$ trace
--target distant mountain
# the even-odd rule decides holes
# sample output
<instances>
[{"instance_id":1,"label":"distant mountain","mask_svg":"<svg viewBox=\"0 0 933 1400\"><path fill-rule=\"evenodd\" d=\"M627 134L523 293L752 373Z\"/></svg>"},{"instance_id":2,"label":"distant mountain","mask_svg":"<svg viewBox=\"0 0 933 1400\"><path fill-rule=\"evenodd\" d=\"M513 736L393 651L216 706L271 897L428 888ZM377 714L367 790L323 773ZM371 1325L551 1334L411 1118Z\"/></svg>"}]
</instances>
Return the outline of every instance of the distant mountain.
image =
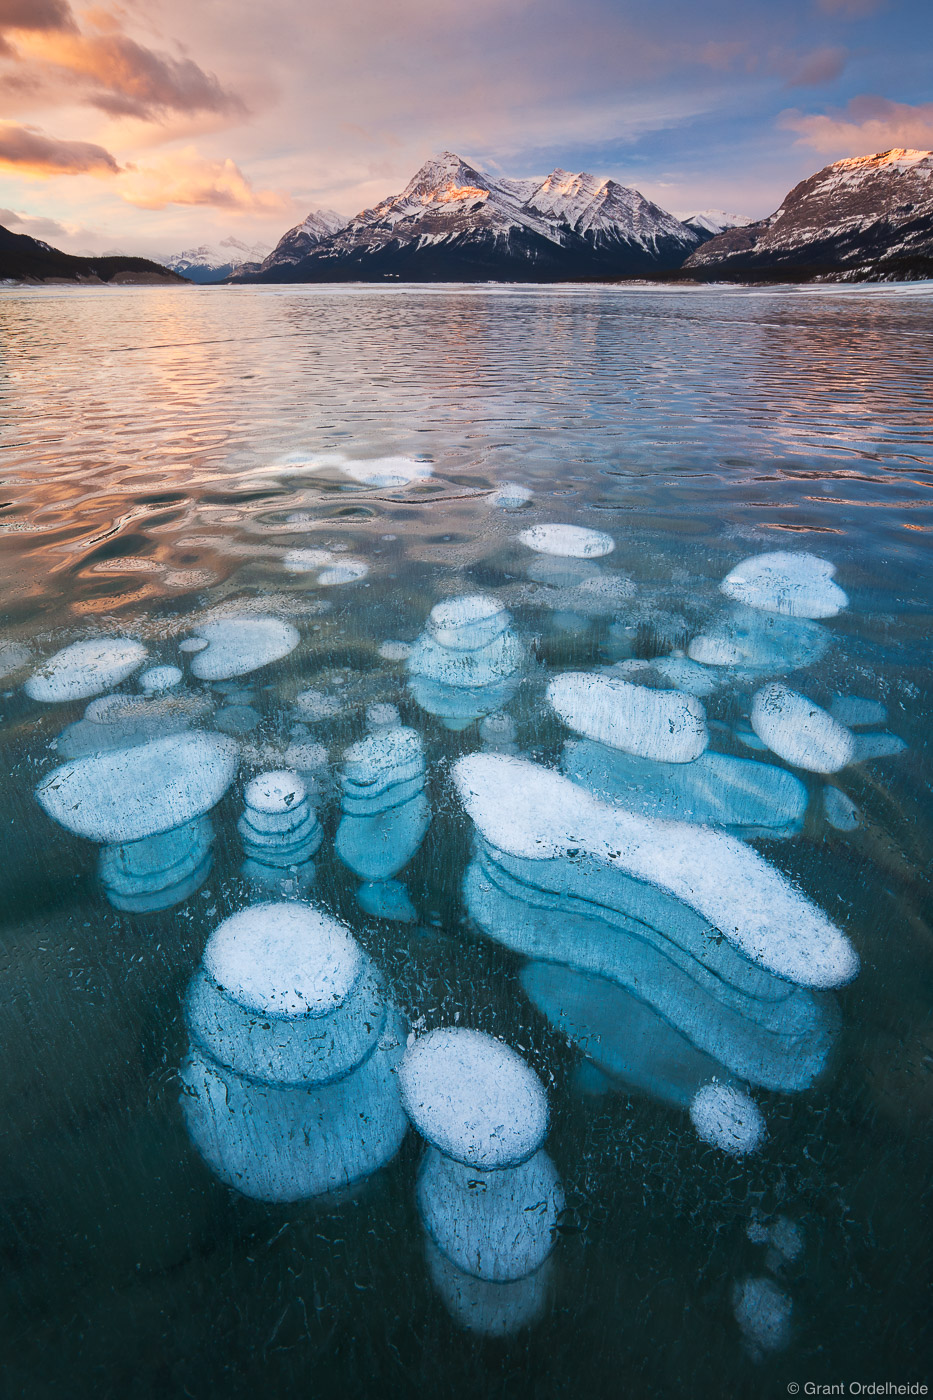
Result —
<instances>
[{"instance_id":1,"label":"distant mountain","mask_svg":"<svg viewBox=\"0 0 933 1400\"><path fill-rule=\"evenodd\" d=\"M359 214L296 260L268 259L258 273L238 275L234 280L319 281L557 280L643 275L677 268L700 241L700 234L628 187L584 173L555 170L546 178L515 179L490 176L446 151L423 165L402 192Z\"/></svg>"},{"instance_id":2,"label":"distant mountain","mask_svg":"<svg viewBox=\"0 0 933 1400\"><path fill-rule=\"evenodd\" d=\"M273 249L261 262L260 271L265 272L278 267L294 265L321 243L344 227L348 221L333 210L320 209L310 212L305 220L285 233Z\"/></svg>"},{"instance_id":3,"label":"distant mountain","mask_svg":"<svg viewBox=\"0 0 933 1400\"><path fill-rule=\"evenodd\" d=\"M97 257L69 255L27 235L15 234L0 225L0 280L34 282L59 281L118 284L181 283L182 279L162 265L144 258L116 255Z\"/></svg>"},{"instance_id":4,"label":"distant mountain","mask_svg":"<svg viewBox=\"0 0 933 1400\"><path fill-rule=\"evenodd\" d=\"M203 245L168 256L162 259L167 267L195 283L204 284L221 282L243 270L256 270L271 251L268 244L261 243L250 246L231 236L225 239L217 246Z\"/></svg>"},{"instance_id":5,"label":"distant mountain","mask_svg":"<svg viewBox=\"0 0 933 1400\"><path fill-rule=\"evenodd\" d=\"M709 277L790 277L799 280L822 276L845 280L863 278L899 280L933 276L933 152L893 149L882 153L837 161L795 186L775 213L765 219L720 233L692 254L684 263L684 271Z\"/></svg>"},{"instance_id":6,"label":"distant mountain","mask_svg":"<svg viewBox=\"0 0 933 1400\"><path fill-rule=\"evenodd\" d=\"M694 229L705 241L728 229L745 226L755 221L751 217L732 214L719 210L705 210L682 216L681 221L687 226Z\"/></svg>"}]
</instances>

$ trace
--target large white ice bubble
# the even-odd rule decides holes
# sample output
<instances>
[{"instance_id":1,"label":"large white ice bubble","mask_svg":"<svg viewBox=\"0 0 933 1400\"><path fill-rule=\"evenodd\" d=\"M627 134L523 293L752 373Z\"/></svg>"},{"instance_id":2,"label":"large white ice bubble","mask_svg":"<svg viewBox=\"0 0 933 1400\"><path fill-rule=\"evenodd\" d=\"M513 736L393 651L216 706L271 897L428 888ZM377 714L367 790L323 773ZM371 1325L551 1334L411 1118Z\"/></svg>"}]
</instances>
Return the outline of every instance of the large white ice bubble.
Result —
<instances>
[{"instance_id":1,"label":"large white ice bubble","mask_svg":"<svg viewBox=\"0 0 933 1400\"><path fill-rule=\"evenodd\" d=\"M518 1279L536 1271L551 1252L556 1238L555 1226L566 1201L554 1164L543 1149L521 1164L507 1169L483 1170L453 1160L434 1147L428 1148L420 1171L417 1190L419 1209L427 1231L444 1254L461 1270L494 1283Z\"/></svg>"},{"instance_id":2,"label":"large white ice bubble","mask_svg":"<svg viewBox=\"0 0 933 1400\"><path fill-rule=\"evenodd\" d=\"M287 1088L256 1082L233 1072L194 1048L182 1067L182 1105L188 1132L198 1152L221 1180L249 1198L276 1203L308 1199L338 1191L373 1174L396 1155L409 1125L400 1101L395 1072L404 1042L401 1024L395 1015L385 1028L378 1047L351 1073L329 1084Z\"/></svg>"},{"instance_id":3,"label":"large white ice bubble","mask_svg":"<svg viewBox=\"0 0 933 1400\"><path fill-rule=\"evenodd\" d=\"M358 981L364 968L364 955L346 926L312 906L287 903L265 903L244 908L221 923L208 940L203 957L204 968L220 989L249 1010L276 1016L324 1016L340 1007Z\"/></svg>"},{"instance_id":4,"label":"large white ice bubble","mask_svg":"<svg viewBox=\"0 0 933 1400\"><path fill-rule=\"evenodd\" d=\"M547 698L554 710L568 726L586 737L633 754L667 762L686 763L696 759L707 747L709 738L704 707L696 697L674 690L656 690L608 676L582 672L569 672L558 676L548 684Z\"/></svg>"},{"instance_id":5,"label":"large white ice bubble","mask_svg":"<svg viewBox=\"0 0 933 1400\"><path fill-rule=\"evenodd\" d=\"M852 732L809 698L778 683L772 683L756 692L752 700L750 719L755 733L773 752L793 765L808 771L830 773L837 771L855 759L856 743Z\"/></svg>"},{"instance_id":6,"label":"large white ice bubble","mask_svg":"<svg viewBox=\"0 0 933 1400\"><path fill-rule=\"evenodd\" d=\"M517 688L526 656L524 645L512 631L510 614L495 597L479 594L452 598L434 606L423 632L415 642L407 660L409 686L416 701L429 713L437 715L450 728L463 728L479 716L503 708Z\"/></svg>"},{"instance_id":7,"label":"large white ice bubble","mask_svg":"<svg viewBox=\"0 0 933 1400\"><path fill-rule=\"evenodd\" d=\"M703 1086L695 1095L690 1106L690 1116L699 1137L733 1156L743 1156L755 1152L762 1144L766 1136L764 1120L760 1110L748 1094L733 1086L716 1081Z\"/></svg>"},{"instance_id":8,"label":"large white ice bubble","mask_svg":"<svg viewBox=\"0 0 933 1400\"><path fill-rule=\"evenodd\" d=\"M695 1046L653 1007L617 983L555 963L532 960L519 975L524 991L558 1031L576 1043L605 1072L662 1102L687 1108L700 1086L726 1073L718 1061Z\"/></svg>"},{"instance_id":9,"label":"large white ice bubble","mask_svg":"<svg viewBox=\"0 0 933 1400\"><path fill-rule=\"evenodd\" d=\"M443 1028L429 1032L409 1046L398 1072L404 1106L420 1135L446 1155L471 1167L491 1169L515 1166L531 1157L543 1143L548 1125L547 1097L538 1077L513 1049L485 1033L461 1028Z\"/></svg>"},{"instance_id":10,"label":"large white ice bubble","mask_svg":"<svg viewBox=\"0 0 933 1400\"><path fill-rule=\"evenodd\" d=\"M300 635L292 624L271 616L231 616L204 623L198 627L192 640L205 641L206 646L193 655L191 673L200 680L219 681L246 674L285 657L293 651L300 641Z\"/></svg>"},{"instance_id":11,"label":"large white ice bubble","mask_svg":"<svg viewBox=\"0 0 933 1400\"><path fill-rule=\"evenodd\" d=\"M131 748L96 754L60 766L37 786L36 797L48 814L67 829L97 842L117 844L134 841L184 825L215 806L229 786L235 773L237 751L235 743L222 735L201 732L176 734Z\"/></svg>"},{"instance_id":12,"label":"large white ice bubble","mask_svg":"<svg viewBox=\"0 0 933 1400\"><path fill-rule=\"evenodd\" d=\"M818 619L835 616L848 605L848 595L832 580L837 568L831 562L808 553L776 551L748 558L733 568L720 585L721 591L735 601L762 610L799 618Z\"/></svg>"},{"instance_id":13,"label":"large white ice bubble","mask_svg":"<svg viewBox=\"0 0 933 1400\"><path fill-rule=\"evenodd\" d=\"M553 523L534 526L521 532L518 538L524 545L538 553L575 558L595 558L605 556L614 550L615 546L611 536L603 532L571 524Z\"/></svg>"},{"instance_id":14,"label":"large white ice bubble","mask_svg":"<svg viewBox=\"0 0 933 1400\"><path fill-rule=\"evenodd\" d=\"M471 754L454 764L453 777L462 802L485 838L500 850L535 860L587 853L602 863L665 890L702 915L747 958L778 975L805 986L830 987L848 983L858 972L858 956L842 932L791 882L749 847L729 835L703 827L652 818L607 805L559 774L524 760L505 755Z\"/></svg>"},{"instance_id":15,"label":"large white ice bubble","mask_svg":"<svg viewBox=\"0 0 933 1400\"><path fill-rule=\"evenodd\" d=\"M24 690L32 699L45 703L54 703L83 699L98 695L121 683L142 665L148 654L147 649L141 642L121 637L98 637L70 644L41 665L25 683Z\"/></svg>"}]
</instances>

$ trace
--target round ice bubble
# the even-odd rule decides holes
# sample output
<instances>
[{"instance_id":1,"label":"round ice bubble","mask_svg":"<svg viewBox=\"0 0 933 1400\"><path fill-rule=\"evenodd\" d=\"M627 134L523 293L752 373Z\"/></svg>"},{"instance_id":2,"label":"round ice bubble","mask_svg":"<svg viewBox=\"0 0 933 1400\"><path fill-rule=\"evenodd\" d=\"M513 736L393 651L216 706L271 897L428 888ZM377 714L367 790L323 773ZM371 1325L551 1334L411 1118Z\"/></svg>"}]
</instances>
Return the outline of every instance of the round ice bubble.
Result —
<instances>
[{"instance_id":1,"label":"round ice bubble","mask_svg":"<svg viewBox=\"0 0 933 1400\"><path fill-rule=\"evenodd\" d=\"M260 774L249 782L244 792L245 806L266 815L278 815L286 813L299 806L307 798L307 791L304 783L297 773L287 770L277 770Z\"/></svg>"},{"instance_id":2,"label":"round ice bubble","mask_svg":"<svg viewBox=\"0 0 933 1400\"><path fill-rule=\"evenodd\" d=\"M518 538L524 545L538 553L575 558L597 558L611 553L615 548L613 538L606 533L579 526L555 523L533 526L521 532Z\"/></svg>"},{"instance_id":3,"label":"round ice bubble","mask_svg":"<svg viewBox=\"0 0 933 1400\"><path fill-rule=\"evenodd\" d=\"M225 617L197 627L196 639L207 643L206 647L199 649L191 663L191 673L199 679L213 681L228 679L251 672L284 657L294 650L301 639L297 629L289 623L271 616Z\"/></svg>"},{"instance_id":4,"label":"round ice bubble","mask_svg":"<svg viewBox=\"0 0 933 1400\"><path fill-rule=\"evenodd\" d=\"M763 1116L754 1101L743 1091L715 1081L700 1088L690 1104L690 1117L700 1138L734 1156L744 1156L757 1150L767 1136Z\"/></svg>"},{"instance_id":5,"label":"round ice bubble","mask_svg":"<svg viewBox=\"0 0 933 1400\"><path fill-rule=\"evenodd\" d=\"M139 676L139 686L144 692L154 694L169 690L180 684L183 678L183 673L178 667L171 665L163 665L148 669Z\"/></svg>"},{"instance_id":6,"label":"round ice bubble","mask_svg":"<svg viewBox=\"0 0 933 1400\"><path fill-rule=\"evenodd\" d=\"M781 1350L789 1340L792 1309L791 1298L768 1277L750 1277L736 1284L733 1293L733 1306L737 1322L744 1336L754 1349L765 1352Z\"/></svg>"},{"instance_id":7,"label":"round ice bubble","mask_svg":"<svg viewBox=\"0 0 933 1400\"><path fill-rule=\"evenodd\" d=\"M446 1155L469 1165L488 1169L514 1166L532 1157L545 1139L548 1122L548 1106L545 1091L536 1075L514 1050L490 1036L474 1030L447 1028L430 1031L408 1049L400 1067L399 1076L403 1102L411 1121L424 1138Z\"/></svg>"},{"instance_id":8,"label":"round ice bubble","mask_svg":"<svg viewBox=\"0 0 933 1400\"><path fill-rule=\"evenodd\" d=\"M266 903L248 907L224 921L209 938L203 959L205 969L217 985L240 1004L266 1014L288 1017L326 1015L341 1006L364 971L363 953L345 926L312 906L289 903Z\"/></svg>"},{"instance_id":9,"label":"round ice bubble","mask_svg":"<svg viewBox=\"0 0 933 1400\"><path fill-rule=\"evenodd\" d=\"M510 616L499 600L488 595L476 594L452 598L434 606L428 618L427 629L441 646L449 648L475 650L492 642L506 630L511 620Z\"/></svg>"},{"instance_id":10,"label":"round ice bubble","mask_svg":"<svg viewBox=\"0 0 933 1400\"><path fill-rule=\"evenodd\" d=\"M25 683L24 690L32 699L45 703L52 703L85 699L101 693L120 683L141 666L147 655L147 648L138 641L120 637L98 637L70 644L41 665Z\"/></svg>"},{"instance_id":11,"label":"round ice bubble","mask_svg":"<svg viewBox=\"0 0 933 1400\"><path fill-rule=\"evenodd\" d=\"M366 727L371 734L386 729L400 726L401 722L398 709L395 705L388 703L376 703L367 707L366 714Z\"/></svg>"},{"instance_id":12,"label":"round ice bubble","mask_svg":"<svg viewBox=\"0 0 933 1400\"><path fill-rule=\"evenodd\" d=\"M829 561L808 553L777 551L748 558L733 568L720 585L721 591L727 596L750 607L795 617L816 619L834 617L848 605L848 595L832 580L837 568Z\"/></svg>"}]
</instances>

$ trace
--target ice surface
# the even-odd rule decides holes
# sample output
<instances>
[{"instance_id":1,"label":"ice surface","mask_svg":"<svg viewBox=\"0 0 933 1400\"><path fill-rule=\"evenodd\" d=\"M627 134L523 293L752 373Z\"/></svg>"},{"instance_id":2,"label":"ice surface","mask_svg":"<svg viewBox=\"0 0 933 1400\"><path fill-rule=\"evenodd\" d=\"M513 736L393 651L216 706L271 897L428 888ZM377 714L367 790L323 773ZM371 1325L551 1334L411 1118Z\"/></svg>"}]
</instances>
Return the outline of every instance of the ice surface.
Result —
<instances>
[{"instance_id":1,"label":"ice surface","mask_svg":"<svg viewBox=\"0 0 933 1400\"><path fill-rule=\"evenodd\" d=\"M310 688L296 695L293 707L296 715L308 723L314 723L324 719L331 718L341 713L345 702L336 696L329 695L318 689Z\"/></svg>"},{"instance_id":2,"label":"ice surface","mask_svg":"<svg viewBox=\"0 0 933 1400\"><path fill-rule=\"evenodd\" d=\"M494 847L514 855L539 860L587 853L601 863L665 890L706 918L739 952L777 975L806 986L825 987L840 985L856 976L859 960L845 936L803 893L754 851L729 835L691 824L655 819L609 806L553 771L511 756L475 753L457 761L452 774L462 802L484 836Z\"/></svg>"},{"instance_id":3,"label":"ice surface","mask_svg":"<svg viewBox=\"0 0 933 1400\"><path fill-rule=\"evenodd\" d=\"M604 800L644 815L721 827L740 837L785 837L802 830L809 794L800 779L782 767L707 750L692 763L663 763L614 750L596 742L568 740L563 746L560 769L568 778L588 788Z\"/></svg>"},{"instance_id":4,"label":"ice surface","mask_svg":"<svg viewBox=\"0 0 933 1400\"><path fill-rule=\"evenodd\" d=\"M566 1200L554 1165L543 1148L517 1167L484 1171L451 1159L436 1148L429 1145L419 1174L417 1190L419 1209L427 1231L444 1254L462 1271L492 1282L505 1282L523 1277L539 1269L553 1248L557 1220Z\"/></svg>"},{"instance_id":5,"label":"ice surface","mask_svg":"<svg viewBox=\"0 0 933 1400\"><path fill-rule=\"evenodd\" d=\"M837 568L832 563L812 554L777 551L746 559L732 569L720 586L722 592L739 603L759 609L800 618L816 619L834 617L848 605L848 595L832 580Z\"/></svg>"},{"instance_id":6,"label":"ice surface","mask_svg":"<svg viewBox=\"0 0 933 1400\"><path fill-rule=\"evenodd\" d=\"M283 557L283 566L286 571L296 573L317 573L316 583L321 586L331 586L359 581L368 575L370 566L364 561L345 557L323 549L297 549L288 550Z\"/></svg>"},{"instance_id":7,"label":"ice surface","mask_svg":"<svg viewBox=\"0 0 933 1400\"><path fill-rule=\"evenodd\" d=\"M695 1095L690 1106L690 1116L699 1137L733 1156L744 1156L757 1150L766 1138L766 1132L763 1117L758 1107L746 1093L732 1086L717 1081L703 1086Z\"/></svg>"},{"instance_id":8,"label":"ice surface","mask_svg":"<svg viewBox=\"0 0 933 1400\"><path fill-rule=\"evenodd\" d=\"M36 788L37 799L51 817L72 832L98 842L119 843L131 842L184 825L213 807L231 784L236 768L236 747L233 741L221 735L200 732L176 734L128 749L91 755L60 766Z\"/></svg>"},{"instance_id":9,"label":"ice surface","mask_svg":"<svg viewBox=\"0 0 933 1400\"><path fill-rule=\"evenodd\" d=\"M677 691L655 690L604 675L581 672L569 672L558 676L548 684L547 698L554 710L569 727L589 738L633 754L674 763L687 763L697 758L708 745L709 738L703 706L697 698Z\"/></svg>"},{"instance_id":10,"label":"ice surface","mask_svg":"<svg viewBox=\"0 0 933 1400\"><path fill-rule=\"evenodd\" d=\"M441 1152L469 1166L490 1169L515 1166L532 1156L545 1140L548 1123L547 1096L538 1078L514 1050L489 1035L470 1029L446 1028L429 1032L409 1046L398 1072L404 1106L417 1131Z\"/></svg>"},{"instance_id":11,"label":"ice surface","mask_svg":"<svg viewBox=\"0 0 933 1400\"><path fill-rule=\"evenodd\" d=\"M781 684L773 683L756 692L752 700L750 719L755 733L774 752L791 764L808 771L827 773L836 772L855 758L856 746L853 734L813 701Z\"/></svg>"},{"instance_id":12,"label":"ice surface","mask_svg":"<svg viewBox=\"0 0 933 1400\"><path fill-rule=\"evenodd\" d=\"M195 640L206 641L207 646L196 653L191 663L191 673L199 679L213 681L223 680L249 673L284 657L293 651L300 641L300 635L292 624L272 616L244 616L224 618L205 623L198 627Z\"/></svg>"},{"instance_id":13,"label":"ice surface","mask_svg":"<svg viewBox=\"0 0 933 1400\"><path fill-rule=\"evenodd\" d=\"M198 1152L221 1180L248 1197L273 1203L308 1199L337 1191L372 1174L395 1157L409 1125L399 1098L395 1070L405 1040L397 1017L391 1018L376 1049L356 1070L335 1082L308 1087L282 1087L257 1083L218 1064L195 1048L182 1066L182 1105L188 1132Z\"/></svg>"},{"instance_id":14,"label":"ice surface","mask_svg":"<svg viewBox=\"0 0 933 1400\"><path fill-rule=\"evenodd\" d=\"M702 1085L726 1074L719 1061L699 1049L647 1003L615 982L555 963L532 961L523 969L520 978L523 989L556 1029L572 1040L608 1074L661 1101L686 1108Z\"/></svg>"},{"instance_id":15,"label":"ice surface","mask_svg":"<svg viewBox=\"0 0 933 1400\"><path fill-rule=\"evenodd\" d=\"M142 642L120 637L99 637L74 643L64 648L38 667L24 685L24 690L32 699L45 703L57 703L82 699L103 693L122 682L142 665L148 653Z\"/></svg>"},{"instance_id":16,"label":"ice surface","mask_svg":"<svg viewBox=\"0 0 933 1400\"><path fill-rule=\"evenodd\" d=\"M248 1009L277 1016L325 1016L341 1005L361 977L366 960L346 926L311 905L267 903L245 908L224 921L209 938L203 958L206 971L222 991Z\"/></svg>"},{"instance_id":17,"label":"ice surface","mask_svg":"<svg viewBox=\"0 0 933 1400\"><path fill-rule=\"evenodd\" d=\"M518 538L524 545L538 553L584 559L601 557L613 551L615 546L611 536L603 532L575 525L554 523L534 526L521 532Z\"/></svg>"}]
</instances>

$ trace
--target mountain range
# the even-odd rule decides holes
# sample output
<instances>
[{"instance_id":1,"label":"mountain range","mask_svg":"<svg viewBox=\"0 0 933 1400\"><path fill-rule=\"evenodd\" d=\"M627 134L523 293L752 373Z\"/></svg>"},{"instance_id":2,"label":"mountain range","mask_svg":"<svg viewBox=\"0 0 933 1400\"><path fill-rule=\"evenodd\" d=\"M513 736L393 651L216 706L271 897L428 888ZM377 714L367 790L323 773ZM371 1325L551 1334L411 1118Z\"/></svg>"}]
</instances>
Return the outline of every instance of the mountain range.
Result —
<instances>
[{"instance_id":1,"label":"mountain range","mask_svg":"<svg viewBox=\"0 0 933 1400\"><path fill-rule=\"evenodd\" d=\"M677 218L632 188L582 172L553 171L545 178L492 177L449 151L426 162L402 191L346 220L332 210L317 210L285 233L273 249L227 237L215 248L205 245L164 258L163 265L117 252L100 258L69 256L38 240L0 228L0 278L22 280L254 282L437 281L549 281L647 279L709 281L913 279L933 276L933 151L895 150L837 161L798 184L773 214L759 221L708 209Z\"/></svg>"}]
</instances>

